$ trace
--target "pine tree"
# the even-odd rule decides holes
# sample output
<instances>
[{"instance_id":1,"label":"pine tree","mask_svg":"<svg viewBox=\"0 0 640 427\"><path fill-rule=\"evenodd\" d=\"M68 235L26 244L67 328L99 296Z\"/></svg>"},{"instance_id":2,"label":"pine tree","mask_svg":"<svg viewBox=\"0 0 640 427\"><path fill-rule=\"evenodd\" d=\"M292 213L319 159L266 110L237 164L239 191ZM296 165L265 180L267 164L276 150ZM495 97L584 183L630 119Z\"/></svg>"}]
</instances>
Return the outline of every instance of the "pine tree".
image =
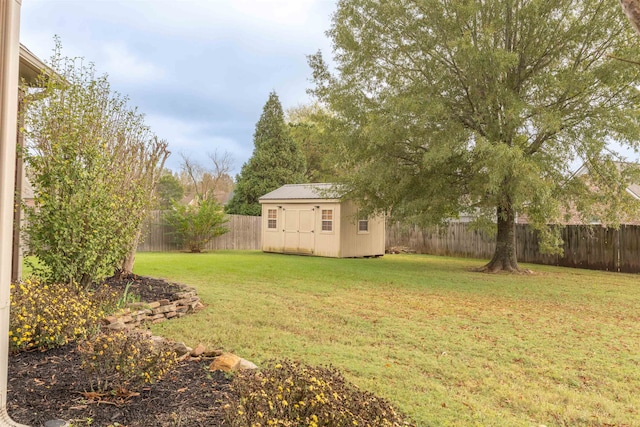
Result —
<instances>
[{"instance_id":1,"label":"pine tree","mask_svg":"<svg viewBox=\"0 0 640 427\"><path fill-rule=\"evenodd\" d=\"M227 212L231 214L252 215L261 215L261 209L258 199L263 195L278 188L284 184L301 183L305 182L305 157L293 140L285 123L283 110L276 92L272 92L263 109L263 113L256 125L254 136L254 150L252 156L243 166L240 173L236 178L236 186L234 194L227 206Z\"/></svg>"}]
</instances>

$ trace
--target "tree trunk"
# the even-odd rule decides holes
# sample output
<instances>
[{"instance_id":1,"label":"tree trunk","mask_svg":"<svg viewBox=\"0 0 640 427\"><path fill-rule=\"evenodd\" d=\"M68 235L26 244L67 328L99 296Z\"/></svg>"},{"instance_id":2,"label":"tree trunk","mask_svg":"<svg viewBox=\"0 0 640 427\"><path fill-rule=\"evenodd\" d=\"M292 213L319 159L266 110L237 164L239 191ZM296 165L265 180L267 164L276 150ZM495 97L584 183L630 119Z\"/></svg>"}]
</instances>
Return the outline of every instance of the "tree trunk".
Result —
<instances>
[{"instance_id":1,"label":"tree trunk","mask_svg":"<svg viewBox=\"0 0 640 427\"><path fill-rule=\"evenodd\" d=\"M135 260L135 256L138 244L140 240L142 230L140 229L137 233L131 245L130 251L125 257L122 262L121 267L115 274L118 278L122 275L126 275L133 274L133 269Z\"/></svg>"},{"instance_id":2,"label":"tree trunk","mask_svg":"<svg viewBox=\"0 0 640 427\"><path fill-rule=\"evenodd\" d=\"M640 35L640 0L621 0L621 6L623 10L627 16L633 27L636 32Z\"/></svg>"},{"instance_id":3,"label":"tree trunk","mask_svg":"<svg viewBox=\"0 0 640 427\"><path fill-rule=\"evenodd\" d=\"M480 269L481 271L492 272L506 271L507 272L519 272L520 270L517 262L515 224L515 211L511 203L511 199L507 196L505 204L497 207L497 225L496 248L493 257L490 262Z\"/></svg>"}]
</instances>

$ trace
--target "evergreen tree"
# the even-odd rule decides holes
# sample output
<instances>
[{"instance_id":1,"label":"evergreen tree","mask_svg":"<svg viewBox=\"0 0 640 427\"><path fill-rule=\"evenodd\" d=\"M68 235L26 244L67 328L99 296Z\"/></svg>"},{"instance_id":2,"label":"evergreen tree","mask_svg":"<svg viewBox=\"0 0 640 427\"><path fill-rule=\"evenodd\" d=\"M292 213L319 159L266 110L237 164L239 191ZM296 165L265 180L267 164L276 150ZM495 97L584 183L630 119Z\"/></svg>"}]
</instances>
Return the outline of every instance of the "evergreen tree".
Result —
<instances>
[{"instance_id":1,"label":"evergreen tree","mask_svg":"<svg viewBox=\"0 0 640 427\"><path fill-rule=\"evenodd\" d=\"M276 93L272 91L264 107L263 112L256 126L254 137L254 150L252 156L243 166L240 173L236 178L236 186L234 194L227 206L227 212L231 214L252 215L261 215L261 209L258 199L263 195L278 188L284 184L301 183L305 182L305 159L303 154L290 136L288 127L285 123L283 110Z\"/></svg>"}]
</instances>

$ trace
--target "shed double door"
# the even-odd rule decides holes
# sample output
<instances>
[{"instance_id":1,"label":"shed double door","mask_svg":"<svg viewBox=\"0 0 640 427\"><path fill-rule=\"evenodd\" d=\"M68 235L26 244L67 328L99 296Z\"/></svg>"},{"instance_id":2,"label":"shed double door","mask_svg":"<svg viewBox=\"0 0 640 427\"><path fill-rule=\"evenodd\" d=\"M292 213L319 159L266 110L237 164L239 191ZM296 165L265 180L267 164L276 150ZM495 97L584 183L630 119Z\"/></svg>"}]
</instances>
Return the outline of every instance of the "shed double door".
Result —
<instances>
[{"instance_id":1,"label":"shed double door","mask_svg":"<svg viewBox=\"0 0 640 427\"><path fill-rule=\"evenodd\" d=\"M284 252L289 253L294 253L313 254L315 242L315 210L313 209L288 209L284 210Z\"/></svg>"}]
</instances>

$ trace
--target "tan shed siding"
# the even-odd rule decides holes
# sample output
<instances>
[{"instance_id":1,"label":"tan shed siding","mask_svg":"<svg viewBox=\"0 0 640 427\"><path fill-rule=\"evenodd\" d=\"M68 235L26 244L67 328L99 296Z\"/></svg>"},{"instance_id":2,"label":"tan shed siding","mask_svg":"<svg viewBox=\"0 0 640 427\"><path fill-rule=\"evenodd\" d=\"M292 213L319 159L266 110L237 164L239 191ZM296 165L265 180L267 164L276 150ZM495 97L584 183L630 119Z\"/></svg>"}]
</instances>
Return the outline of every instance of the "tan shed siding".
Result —
<instances>
[{"instance_id":1,"label":"tan shed siding","mask_svg":"<svg viewBox=\"0 0 640 427\"><path fill-rule=\"evenodd\" d=\"M369 218L369 232L360 233L358 229L358 209L354 203L350 201L341 202L335 199L325 200L288 200L261 200L262 208L262 250L266 252L295 253L329 257L355 257L383 255L385 247L385 222L383 217L377 217ZM331 231L323 230L323 213L326 209L331 211ZM275 229L269 229L269 209L277 209L275 220L277 225ZM329 221L329 217L325 217L324 221Z\"/></svg>"},{"instance_id":2,"label":"tan shed siding","mask_svg":"<svg viewBox=\"0 0 640 427\"><path fill-rule=\"evenodd\" d=\"M357 210L352 202L348 201L343 202L342 217L341 243L342 249L342 257L352 257L356 256L356 232L357 228L356 221Z\"/></svg>"},{"instance_id":3,"label":"tan shed siding","mask_svg":"<svg viewBox=\"0 0 640 427\"><path fill-rule=\"evenodd\" d=\"M329 257L340 257L340 204L336 202L326 202L322 200L310 200L299 203L293 203L282 200L274 202L270 201L262 201L262 250L266 252L289 253L296 253ZM322 231L322 209L331 209L333 214L333 226L330 232ZM268 229L268 209L277 209L277 229Z\"/></svg>"},{"instance_id":4,"label":"tan shed siding","mask_svg":"<svg viewBox=\"0 0 640 427\"><path fill-rule=\"evenodd\" d=\"M281 253L283 252L282 229L282 210L275 204L262 204L262 250L266 252L276 252ZM276 229L268 229L268 220L269 222L268 213L269 209L275 209L277 213L276 218Z\"/></svg>"},{"instance_id":5,"label":"tan shed siding","mask_svg":"<svg viewBox=\"0 0 640 427\"><path fill-rule=\"evenodd\" d=\"M373 255L384 255L385 251L386 243L386 230L385 217L381 215L369 219L369 226L371 231L370 236L370 248Z\"/></svg>"},{"instance_id":6,"label":"tan shed siding","mask_svg":"<svg viewBox=\"0 0 640 427\"><path fill-rule=\"evenodd\" d=\"M329 257L341 257L340 239L341 233L341 208L340 203L328 203L324 201L319 201L315 206L320 206L317 209L315 233L316 235L316 251L313 255ZM332 231L322 231L322 210L332 210Z\"/></svg>"},{"instance_id":7,"label":"tan shed siding","mask_svg":"<svg viewBox=\"0 0 640 427\"><path fill-rule=\"evenodd\" d=\"M368 218L368 232L359 232L359 224L358 208L351 202L343 202L342 233L342 257L354 257L384 255L385 247L385 222L384 217L380 216Z\"/></svg>"}]
</instances>

